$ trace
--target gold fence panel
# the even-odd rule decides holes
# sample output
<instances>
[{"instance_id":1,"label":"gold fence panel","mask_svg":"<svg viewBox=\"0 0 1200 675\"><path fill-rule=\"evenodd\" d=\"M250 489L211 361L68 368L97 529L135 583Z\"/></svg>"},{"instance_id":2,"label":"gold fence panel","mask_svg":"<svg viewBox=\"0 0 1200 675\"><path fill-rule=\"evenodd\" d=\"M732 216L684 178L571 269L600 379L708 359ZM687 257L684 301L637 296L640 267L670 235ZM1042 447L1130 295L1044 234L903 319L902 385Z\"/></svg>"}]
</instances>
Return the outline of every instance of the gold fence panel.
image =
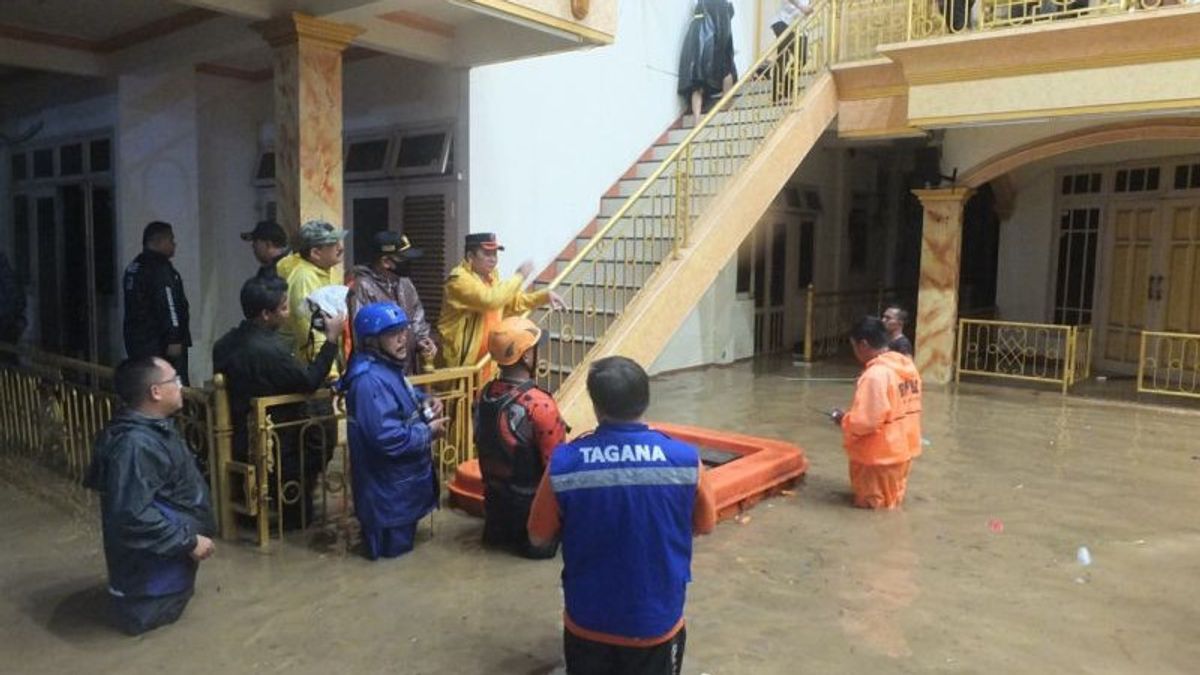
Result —
<instances>
[{"instance_id":1,"label":"gold fence panel","mask_svg":"<svg viewBox=\"0 0 1200 675\"><path fill-rule=\"evenodd\" d=\"M909 307L915 305L915 288L882 287L871 290L828 292L817 292L811 283L803 299L805 316L803 341L805 362L811 362L836 356L847 344L847 336L852 325L864 316L880 316L887 305L894 303Z\"/></svg>"},{"instance_id":2,"label":"gold fence panel","mask_svg":"<svg viewBox=\"0 0 1200 675\"><path fill-rule=\"evenodd\" d=\"M1142 331L1138 376L1138 392L1152 393L1194 398L1200 398L1200 334Z\"/></svg>"},{"instance_id":3,"label":"gold fence panel","mask_svg":"<svg viewBox=\"0 0 1200 675\"><path fill-rule=\"evenodd\" d=\"M221 509L250 518L254 522L255 540L260 547L267 547L272 536L282 538L286 531L304 531L318 528L337 534L347 545L357 539L357 524L354 518L349 446L344 432L347 415L344 397L325 390L313 395L284 395L252 399L248 422L249 454L245 461L229 459L217 470L232 488L224 495ZM441 400L450 422L445 437L434 441L431 448L434 464L443 482L450 480L460 463L474 458L472 407L482 377L479 367L467 367L440 370L408 378L412 385L426 387L431 394Z\"/></svg>"},{"instance_id":4,"label":"gold fence panel","mask_svg":"<svg viewBox=\"0 0 1200 675\"><path fill-rule=\"evenodd\" d=\"M1065 394L1072 385L1090 376L1091 342L1091 326L1076 326L968 319L964 318L959 321L956 367L956 383L964 375L1010 379L1057 384ZM1078 372L1081 367L1085 372Z\"/></svg>"},{"instance_id":5,"label":"gold fence panel","mask_svg":"<svg viewBox=\"0 0 1200 675\"><path fill-rule=\"evenodd\" d=\"M91 464L95 439L119 408L120 403L112 388L113 368L23 347L0 343L0 451L26 462L42 466L81 486ZM211 432L212 390L184 387L184 409L175 416L178 429L196 456L198 465L211 482L215 445Z\"/></svg>"}]
</instances>

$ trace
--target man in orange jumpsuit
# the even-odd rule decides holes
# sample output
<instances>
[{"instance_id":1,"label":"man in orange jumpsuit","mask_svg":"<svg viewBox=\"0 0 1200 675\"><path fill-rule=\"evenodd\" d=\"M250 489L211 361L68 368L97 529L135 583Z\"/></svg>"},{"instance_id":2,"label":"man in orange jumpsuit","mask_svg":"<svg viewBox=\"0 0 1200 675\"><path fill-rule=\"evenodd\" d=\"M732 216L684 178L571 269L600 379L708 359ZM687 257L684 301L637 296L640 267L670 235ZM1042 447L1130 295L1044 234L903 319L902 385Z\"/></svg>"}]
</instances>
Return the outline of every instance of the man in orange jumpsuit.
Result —
<instances>
[{"instance_id":1,"label":"man in orange jumpsuit","mask_svg":"<svg viewBox=\"0 0 1200 675\"><path fill-rule=\"evenodd\" d=\"M895 508L902 504L912 460L921 453L921 380L911 358L888 349L888 334L882 320L867 316L855 326L850 336L855 355L865 368L857 383L850 411L833 410L830 417L841 427L848 459L850 480L854 493L854 505L861 508Z\"/></svg>"}]
</instances>

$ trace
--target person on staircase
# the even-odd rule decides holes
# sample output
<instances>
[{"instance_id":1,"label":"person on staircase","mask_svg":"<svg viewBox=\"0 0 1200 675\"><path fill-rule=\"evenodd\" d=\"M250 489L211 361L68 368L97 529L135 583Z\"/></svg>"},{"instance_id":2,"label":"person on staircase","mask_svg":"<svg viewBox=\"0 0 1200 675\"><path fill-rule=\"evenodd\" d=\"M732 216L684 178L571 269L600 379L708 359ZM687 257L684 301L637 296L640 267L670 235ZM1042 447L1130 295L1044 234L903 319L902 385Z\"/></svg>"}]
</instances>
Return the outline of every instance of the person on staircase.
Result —
<instances>
[{"instance_id":1,"label":"person on staircase","mask_svg":"<svg viewBox=\"0 0 1200 675\"><path fill-rule=\"evenodd\" d=\"M513 276L501 281L496 270L499 252L504 250L493 233L474 233L465 236L465 260L451 271L444 288L444 298L437 328L441 345L439 365L443 367L467 367L475 365L487 355L487 334L506 316L516 315L547 304L557 310L567 306L557 293L547 290L528 292L523 290L527 278L533 273L532 261L524 261ZM483 379L490 379L490 365Z\"/></svg>"},{"instance_id":2,"label":"person on staircase","mask_svg":"<svg viewBox=\"0 0 1200 675\"><path fill-rule=\"evenodd\" d=\"M526 317L510 317L502 321L491 331L488 341L489 354L500 367L500 377L485 385L478 402L474 426L475 442L484 484L485 518L483 541L485 545L508 547L526 558L542 559L555 557L558 547L557 541L538 547L531 544L528 537L527 522L534 495L555 447L564 442L567 430L552 395L537 386L534 379L539 345L544 331Z\"/></svg>"},{"instance_id":3,"label":"person on staircase","mask_svg":"<svg viewBox=\"0 0 1200 675\"><path fill-rule=\"evenodd\" d=\"M835 409L830 414L832 421L842 429L844 446L849 459L849 474L856 508L889 509L900 507L904 498L912 462L921 452L922 381L911 359L888 349L888 335L881 319L866 316L851 329L850 340L856 357L865 367L858 380L850 409L845 412Z\"/></svg>"},{"instance_id":4,"label":"person on staircase","mask_svg":"<svg viewBox=\"0 0 1200 675\"><path fill-rule=\"evenodd\" d=\"M690 103L694 126L699 123L705 99L728 92L737 78L731 23L734 12L733 4L727 0L697 0L681 52L677 92Z\"/></svg>"}]
</instances>

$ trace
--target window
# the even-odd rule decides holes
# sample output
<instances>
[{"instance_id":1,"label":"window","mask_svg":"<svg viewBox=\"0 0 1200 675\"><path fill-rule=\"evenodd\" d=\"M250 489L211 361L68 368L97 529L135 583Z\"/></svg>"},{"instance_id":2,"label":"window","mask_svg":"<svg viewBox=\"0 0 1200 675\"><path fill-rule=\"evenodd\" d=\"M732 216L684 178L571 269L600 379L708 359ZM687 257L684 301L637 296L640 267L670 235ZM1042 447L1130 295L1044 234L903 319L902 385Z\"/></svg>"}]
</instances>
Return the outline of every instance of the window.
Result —
<instances>
[{"instance_id":1,"label":"window","mask_svg":"<svg viewBox=\"0 0 1200 675\"><path fill-rule=\"evenodd\" d=\"M1098 172L1084 173L1063 176L1062 181L1061 194L1066 195L1090 194L1099 193L1101 190L1101 180L1102 174Z\"/></svg>"},{"instance_id":2,"label":"window","mask_svg":"<svg viewBox=\"0 0 1200 675\"><path fill-rule=\"evenodd\" d=\"M388 138L351 142L348 147L345 168L346 174L358 174L360 178L362 174L377 174L382 175L385 170L389 145Z\"/></svg>"},{"instance_id":3,"label":"window","mask_svg":"<svg viewBox=\"0 0 1200 675\"><path fill-rule=\"evenodd\" d=\"M396 173L402 176L444 174L448 168L451 144L451 132L447 129L441 130L402 134L395 167Z\"/></svg>"},{"instance_id":4,"label":"window","mask_svg":"<svg viewBox=\"0 0 1200 675\"><path fill-rule=\"evenodd\" d=\"M31 241L31 232L29 219L30 213L29 197L22 195L18 195L13 198L13 208L12 215L14 227L14 251L11 257L19 281L24 285L30 281L30 262L32 258L30 247Z\"/></svg>"},{"instance_id":5,"label":"window","mask_svg":"<svg viewBox=\"0 0 1200 675\"><path fill-rule=\"evenodd\" d=\"M1179 190L1200 188L1200 164L1176 165L1173 188Z\"/></svg>"},{"instance_id":6,"label":"window","mask_svg":"<svg viewBox=\"0 0 1200 675\"><path fill-rule=\"evenodd\" d=\"M1096 207L1064 209L1060 215L1058 246L1058 273L1055 296L1054 323L1069 325L1087 324L1091 322L1095 276L1096 254L1099 238L1100 209Z\"/></svg>"},{"instance_id":7,"label":"window","mask_svg":"<svg viewBox=\"0 0 1200 675\"><path fill-rule=\"evenodd\" d=\"M90 142L89 147L89 168L91 172L99 173L111 171L111 141L108 139L98 139Z\"/></svg>"},{"instance_id":8,"label":"window","mask_svg":"<svg viewBox=\"0 0 1200 675\"><path fill-rule=\"evenodd\" d=\"M53 149L48 148L34 151L33 156L33 178L51 178L54 174L54 166Z\"/></svg>"},{"instance_id":9,"label":"window","mask_svg":"<svg viewBox=\"0 0 1200 675\"><path fill-rule=\"evenodd\" d=\"M28 178L28 168L27 155L24 153L14 153L11 157L11 167L12 179L15 181L21 181Z\"/></svg>"},{"instance_id":10,"label":"window","mask_svg":"<svg viewBox=\"0 0 1200 675\"><path fill-rule=\"evenodd\" d=\"M804 290L814 281L814 221L806 219L801 222L797 239L798 243L798 269L797 280L799 289Z\"/></svg>"},{"instance_id":11,"label":"window","mask_svg":"<svg viewBox=\"0 0 1200 675\"><path fill-rule=\"evenodd\" d=\"M76 176L84 173L83 149L83 143L71 143L73 144L64 145L59 148L59 176Z\"/></svg>"},{"instance_id":12,"label":"window","mask_svg":"<svg viewBox=\"0 0 1200 675\"><path fill-rule=\"evenodd\" d=\"M1120 193L1156 191L1159 187L1160 171L1159 167L1148 167L1150 168L1121 169L1116 172L1115 185L1115 191Z\"/></svg>"}]
</instances>

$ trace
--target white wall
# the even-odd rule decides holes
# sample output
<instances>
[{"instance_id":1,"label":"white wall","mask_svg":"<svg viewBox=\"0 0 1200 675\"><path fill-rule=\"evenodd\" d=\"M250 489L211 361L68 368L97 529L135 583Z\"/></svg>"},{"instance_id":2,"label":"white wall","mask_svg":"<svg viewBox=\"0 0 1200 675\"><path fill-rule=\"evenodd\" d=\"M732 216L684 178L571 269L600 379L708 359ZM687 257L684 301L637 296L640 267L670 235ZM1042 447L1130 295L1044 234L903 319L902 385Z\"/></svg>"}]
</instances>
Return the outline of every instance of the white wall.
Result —
<instances>
[{"instance_id":1,"label":"white wall","mask_svg":"<svg viewBox=\"0 0 1200 675\"><path fill-rule=\"evenodd\" d=\"M251 182L258 156L258 135L261 121L272 115L270 88L263 85L214 76L197 75L197 135L201 140L198 153L199 207L201 230L199 276L193 280L198 292L193 302L193 361L198 378L207 379L211 374L211 345L242 320L239 297L242 283L257 272L258 265L247 243L240 239L239 233L251 230L258 219L256 212L256 194Z\"/></svg>"},{"instance_id":2,"label":"white wall","mask_svg":"<svg viewBox=\"0 0 1200 675\"><path fill-rule=\"evenodd\" d=\"M748 298L738 298L735 292L737 262L736 256L725 267L649 369L651 374L710 364L726 364L752 355L754 344L754 301Z\"/></svg>"},{"instance_id":3,"label":"white wall","mask_svg":"<svg viewBox=\"0 0 1200 675\"><path fill-rule=\"evenodd\" d=\"M509 248L500 269L507 274L528 257L541 269L596 215L600 197L682 111L682 102L676 91L679 54L694 3L690 0L629 0L620 3L619 27L614 45L589 51L548 56L472 69L470 76L470 191L471 231L495 231ZM739 72L752 63L755 12L752 3L739 3L733 32Z\"/></svg>"},{"instance_id":4,"label":"white wall","mask_svg":"<svg viewBox=\"0 0 1200 675\"><path fill-rule=\"evenodd\" d=\"M201 384L211 371L209 347L195 340L200 334L203 299L201 292L201 238L198 102L196 73L191 67L153 75L124 75L118 80L116 147L117 237L116 250L119 273L142 250L141 233L146 224L157 219L172 223L178 250L172 262L181 276L190 307L190 329L195 343L190 353L190 370L194 384Z\"/></svg>"}]
</instances>

